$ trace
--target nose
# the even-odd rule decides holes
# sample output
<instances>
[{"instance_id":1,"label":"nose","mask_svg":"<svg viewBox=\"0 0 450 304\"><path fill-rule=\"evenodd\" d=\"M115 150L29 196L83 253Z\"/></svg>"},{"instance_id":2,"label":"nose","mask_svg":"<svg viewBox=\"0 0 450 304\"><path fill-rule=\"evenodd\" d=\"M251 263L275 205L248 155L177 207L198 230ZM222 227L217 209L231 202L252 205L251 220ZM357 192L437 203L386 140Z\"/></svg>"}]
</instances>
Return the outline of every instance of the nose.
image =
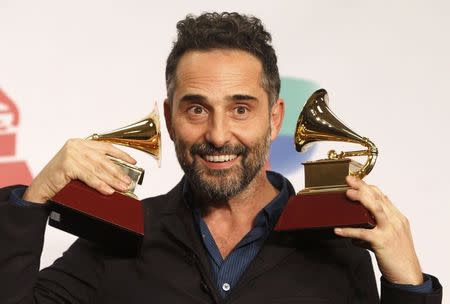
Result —
<instances>
[{"instance_id":1,"label":"nose","mask_svg":"<svg viewBox=\"0 0 450 304\"><path fill-rule=\"evenodd\" d=\"M207 131L205 137L205 139L216 147L221 147L228 143L230 139L231 135L229 121L225 115L216 112L210 118Z\"/></svg>"}]
</instances>

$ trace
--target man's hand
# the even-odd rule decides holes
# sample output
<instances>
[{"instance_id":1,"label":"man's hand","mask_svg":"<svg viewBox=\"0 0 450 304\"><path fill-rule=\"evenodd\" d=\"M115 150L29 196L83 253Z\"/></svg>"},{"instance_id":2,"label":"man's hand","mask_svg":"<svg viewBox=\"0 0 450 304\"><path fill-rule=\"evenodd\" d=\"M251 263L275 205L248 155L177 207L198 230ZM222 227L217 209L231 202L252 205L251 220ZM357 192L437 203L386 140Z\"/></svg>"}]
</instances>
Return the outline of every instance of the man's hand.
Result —
<instances>
[{"instance_id":1,"label":"man's hand","mask_svg":"<svg viewBox=\"0 0 450 304\"><path fill-rule=\"evenodd\" d=\"M110 143L79 139L69 139L62 148L44 168L33 181L24 194L23 199L29 201L37 203L44 203L51 198L72 180L78 179L95 189L104 194L112 194L115 190L122 191L126 191L131 183L131 179L115 164L106 156L108 155L121 159L132 164L137 163L134 159L126 153L115 147Z\"/></svg>"},{"instance_id":2,"label":"man's hand","mask_svg":"<svg viewBox=\"0 0 450 304\"><path fill-rule=\"evenodd\" d=\"M351 189L347 190L347 195L350 199L361 202L372 214L375 218L377 223L376 227L372 229L348 228L336 228L335 233L340 236L353 238L367 244L368 246L375 254L379 268L385 279L392 283L417 285L423 283L423 277L420 265L414 249L413 241L408 220L377 187L367 184L358 178L347 176L347 182Z\"/></svg>"}]
</instances>

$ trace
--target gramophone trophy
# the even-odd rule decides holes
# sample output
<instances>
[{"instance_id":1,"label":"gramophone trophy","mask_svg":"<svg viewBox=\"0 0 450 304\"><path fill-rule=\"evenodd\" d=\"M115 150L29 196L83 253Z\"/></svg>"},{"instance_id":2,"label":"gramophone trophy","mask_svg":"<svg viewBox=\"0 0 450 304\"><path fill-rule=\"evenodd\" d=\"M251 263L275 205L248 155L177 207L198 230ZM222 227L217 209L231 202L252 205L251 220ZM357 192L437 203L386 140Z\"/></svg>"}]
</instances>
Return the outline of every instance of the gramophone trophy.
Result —
<instances>
[{"instance_id":1,"label":"gramophone trophy","mask_svg":"<svg viewBox=\"0 0 450 304\"><path fill-rule=\"evenodd\" d=\"M356 143L368 148L364 150L337 153L333 150L329 151L327 159L303 162L305 175L305 188L296 195L290 198L275 228L278 231L303 230L327 230L337 227L356 227L373 228L376 224L370 212L358 202L353 201L347 198L346 193L348 187L345 180L346 176L350 175L362 178L371 171L376 161L378 152L377 148L369 139L358 135L343 124L331 111L328 106L328 96L326 90L320 89L313 93L306 103L299 116L295 134L296 151L302 152L310 144L317 141L334 141ZM367 160L363 165L347 157L366 156Z\"/></svg>"},{"instance_id":2,"label":"gramophone trophy","mask_svg":"<svg viewBox=\"0 0 450 304\"><path fill-rule=\"evenodd\" d=\"M132 182L129 191L121 193L116 192L111 195L104 195L78 180L71 181L59 192L53 197L50 206L51 211L49 221L50 225L113 250L116 254L133 255L137 254L142 242L144 231L144 218L141 203L133 192L137 183L142 184L144 173L143 169L110 156L108 157L115 163L131 178ZM89 140L104 141L141 150L153 156L159 163L160 159L161 144L159 118L156 105L154 111L142 120L127 126L105 134L94 134L88 137Z\"/></svg>"}]
</instances>

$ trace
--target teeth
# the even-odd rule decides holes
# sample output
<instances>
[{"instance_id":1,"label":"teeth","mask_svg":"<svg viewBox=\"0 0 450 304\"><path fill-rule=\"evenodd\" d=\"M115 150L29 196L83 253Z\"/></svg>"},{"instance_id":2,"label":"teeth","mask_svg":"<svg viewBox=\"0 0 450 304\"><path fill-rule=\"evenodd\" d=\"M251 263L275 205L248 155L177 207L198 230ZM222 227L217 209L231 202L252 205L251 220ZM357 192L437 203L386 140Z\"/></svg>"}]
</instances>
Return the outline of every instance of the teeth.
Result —
<instances>
[{"instance_id":1,"label":"teeth","mask_svg":"<svg viewBox=\"0 0 450 304\"><path fill-rule=\"evenodd\" d=\"M207 161L212 162L223 162L230 161L236 158L238 156L234 154L235 155L205 155L204 157Z\"/></svg>"}]
</instances>

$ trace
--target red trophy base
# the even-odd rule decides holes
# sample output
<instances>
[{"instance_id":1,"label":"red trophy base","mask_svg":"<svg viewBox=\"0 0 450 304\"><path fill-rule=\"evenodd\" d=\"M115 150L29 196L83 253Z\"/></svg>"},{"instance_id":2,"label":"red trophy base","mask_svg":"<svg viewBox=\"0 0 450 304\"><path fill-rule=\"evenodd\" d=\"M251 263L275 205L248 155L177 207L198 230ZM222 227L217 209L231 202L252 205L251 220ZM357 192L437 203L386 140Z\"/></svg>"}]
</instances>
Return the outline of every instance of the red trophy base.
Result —
<instances>
[{"instance_id":1,"label":"red trophy base","mask_svg":"<svg viewBox=\"0 0 450 304\"><path fill-rule=\"evenodd\" d=\"M299 194L295 196L291 196L278 221L274 229L278 231L309 230L326 229L331 229L335 227L352 227L373 228L376 224L374 219L367 209L358 202L352 201L347 198L345 191L331 192L308 194Z\"/></svg>"},{"instance_id":2,"label":"red trophy base","mask_svg":"<svg viewBox=\"0 0 450 304\"><path fill-rule=\"evenodd\" d=\"M79 237L99 244L108 249L114 250L114 254L130 256L134 256L138 254L142 243L144 232L144 222L143 209L140 201L116 192L111 195L104 195L86 185L80 181L72 181L54 196L50 205L51 213L50 212L49 225L75 235Z\"/></svg>"}]
</instances>

